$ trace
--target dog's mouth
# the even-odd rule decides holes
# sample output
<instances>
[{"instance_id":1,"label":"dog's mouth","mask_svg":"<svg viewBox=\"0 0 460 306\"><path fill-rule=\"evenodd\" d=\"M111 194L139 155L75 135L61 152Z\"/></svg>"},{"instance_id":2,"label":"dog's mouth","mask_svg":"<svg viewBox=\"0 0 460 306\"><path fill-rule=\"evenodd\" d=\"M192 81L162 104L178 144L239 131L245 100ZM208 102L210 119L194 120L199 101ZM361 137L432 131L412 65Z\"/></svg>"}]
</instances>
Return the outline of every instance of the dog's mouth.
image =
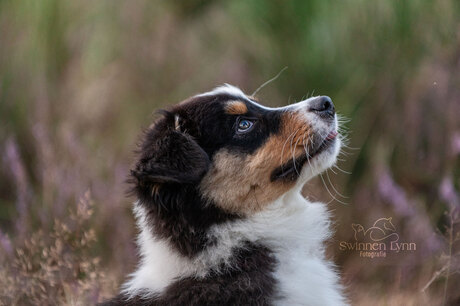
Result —
<instances>
[{"instance_id":1,"label":"dog's mouth","mask_svg":"<svg viewBox=\"0 0 460 306\"><path fill-rule=\"evenodd\" d=\"M303 154L297 158L291 160L282 165L272 172L271 178L270 178L272 182L278 180L293 181L297 179L303 166L315 157L323 152L329 148L335 143L338 133L335 129L326 136L318 141L319 145L315 146L311 149L311 153Z\"/></svg>"}]
</instances>

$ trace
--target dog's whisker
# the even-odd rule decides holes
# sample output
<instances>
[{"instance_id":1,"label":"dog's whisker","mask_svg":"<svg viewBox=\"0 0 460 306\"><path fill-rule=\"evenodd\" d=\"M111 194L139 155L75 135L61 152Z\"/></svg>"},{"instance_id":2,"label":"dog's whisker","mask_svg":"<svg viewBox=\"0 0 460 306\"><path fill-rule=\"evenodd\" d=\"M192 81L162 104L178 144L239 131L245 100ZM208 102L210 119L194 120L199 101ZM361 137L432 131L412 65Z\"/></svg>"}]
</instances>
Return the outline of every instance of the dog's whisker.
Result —
<instances>
[{"instance_id":1,"label":"dog's whisker","mask_svg":"<svg viewBox=\"0 0 460 306\"><path fill-rule=\"evenodd\" d=\"M297 148L297 145L300 139L300 137L299 137L296 142L293 151L294 149L293 153L293 157L294 169L295 170L297 174L299 174L298 170L296 168L295 156L295 152Z\"/></svg>"},{"instance_id":2,"label":"dog's whisker","mask_svg":"<svg viewBox=\"0 0 460 306\"><path fill-rule=\"evenodd\" d=\"M336 198L329 189L321 173L319 173L321 180L328 193L331 197L332 198L330 202L328 204L334 200L345 205L348 205L348 203L342 201ZM339 192L335 189L335 188L330 180L329 176L328 175L329 182L331 182L331 186L336 193L341 196L345 198L348 198L344 196ZM316 172L317 169L314 169L314 168L310 161L310 158L307 158L309 166ZM307 157L310 157L308 150L306 147L304 147L307 155ZM310 138L311 140L311 135ZM327 170L326 173L327 175Z\"/></svg>"},{"instance_id":3,"label":"dog's whisker","mask_svg":"<svg viewBox=\"0 0 460 306\"><path fill-rule=\"evenodd\" d=\"M349 174L349 175L353 173L350 172L342 169L338 166L336 165L332 166L343 173L348 174Z\"/></svg>"},{"instance_id":4,"label":"dog's whisker","mask_svg":"<svg viewBox=\"0 0 460 306\"><path fill-rule=\"evenodd\" d=\"M290 135L285 141L283 145L280 158L280 163L282 167L284 163L283 164L283 159L285 147L290 138L297 132L295 130L294 132L290 134Z\"/></svg>"},{"instance_id":5,"label":"dog's whisker","mask_svg":"<svg viewBox=\"0 0 460 306\"><path fill-rule=\"evenodd\" d=\"M328 179L329 183L331 186L334 192L339 196L346 199L350 197L348 197L339 192L334 186L330 178L328 173L328 169L326 169L325 174L326 172L327 181Z\"/></svg>"},{"instance_id":6,"label":"dog's whisker","mask_svg":"<svg viewBox=\"0 0 460 306\"><path fill-rule=\"evenodd\" d=\"M329 195L336 201L342 204L347 205L349 204L347 203L342 201L336 198L331 192L327 186L327 185L321 173L319 175L323 184L325 187Z\"/></svg>"},{"instance_id":7,"label":"dog's whisker","mask_svg":"<svg viewBox=\"0 0 460 306\"><path fill-rule=\"evenodd\" d=\"M290 155L291 153L294 169L296 172L297 173L295 162L295 148L293 148L293 141L300 129L297 129L295 132L294 137L292 137L290 144Z\"/></svg>"},{"instance_id":8,"label":"dog's whisker","mask_svg":"<svg viewBox=\"0 0 460 306\"><path fill-rule=\"evenodd\" d=\"M332 169L332 168L328 169L331 170L335 175L339 174Z\"/></svg>"}]
</instances>

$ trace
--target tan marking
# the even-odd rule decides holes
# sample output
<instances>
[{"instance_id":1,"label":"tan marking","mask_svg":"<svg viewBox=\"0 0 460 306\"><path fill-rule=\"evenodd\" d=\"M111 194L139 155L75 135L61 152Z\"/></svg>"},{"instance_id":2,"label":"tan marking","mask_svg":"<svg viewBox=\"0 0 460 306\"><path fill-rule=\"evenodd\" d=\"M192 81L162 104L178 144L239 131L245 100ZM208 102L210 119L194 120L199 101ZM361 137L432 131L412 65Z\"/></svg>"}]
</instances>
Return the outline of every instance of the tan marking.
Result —
<instances>
[{"instance_id":1,"label":"tan marking","mask_svg":"<svg viewBox=\"0 0 460 306\"><path fill-rule=\"evenodd\" d=\"M305 153L304 145L308 145L311 130L305 119L295 113L284 113L281 120L281 128L279 133L270 137L261 148L251 155L247 155L240 153L232 153L225 149L220 151L214 156L211 168L202 180L200 187L203 195L211 199L219 206L227 211L243 215L248 215L262 209L268 204L275 200L294 186L296 182L285 182L281 181L271 182L270 177L272 171L293 158L297 158Z\"/></svg>"},{"instance_id":2,"label":"tan marking","mask_svg":"<svg viewBox=\"0 0 460 306\"><path fill-rule=\"evenodd\" d=\"M230 101L232 102L228 102L225 107L225 111L229 114L236 115L244 114L248 111L247 107L245 103L240 101Z\"/></svg>"}]
</instances>

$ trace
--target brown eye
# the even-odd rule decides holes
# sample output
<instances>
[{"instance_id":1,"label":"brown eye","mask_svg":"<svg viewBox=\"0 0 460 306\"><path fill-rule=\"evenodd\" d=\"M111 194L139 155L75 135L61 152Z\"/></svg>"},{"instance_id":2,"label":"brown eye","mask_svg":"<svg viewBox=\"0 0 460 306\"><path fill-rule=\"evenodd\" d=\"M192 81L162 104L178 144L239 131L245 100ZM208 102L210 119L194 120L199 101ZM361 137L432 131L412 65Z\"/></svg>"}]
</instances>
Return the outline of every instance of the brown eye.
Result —
<instances>
[{"instance_id":1,"label":"brown eye","mask_svg":"<svg viewBox=\"0 0 460 306\"><path fill-rule=\"evenodd\" d=\"M250 131L254 125L254 122L248 119L241 119L238 124L238 132L242 133Z\"/></svg>"}]
</instances>

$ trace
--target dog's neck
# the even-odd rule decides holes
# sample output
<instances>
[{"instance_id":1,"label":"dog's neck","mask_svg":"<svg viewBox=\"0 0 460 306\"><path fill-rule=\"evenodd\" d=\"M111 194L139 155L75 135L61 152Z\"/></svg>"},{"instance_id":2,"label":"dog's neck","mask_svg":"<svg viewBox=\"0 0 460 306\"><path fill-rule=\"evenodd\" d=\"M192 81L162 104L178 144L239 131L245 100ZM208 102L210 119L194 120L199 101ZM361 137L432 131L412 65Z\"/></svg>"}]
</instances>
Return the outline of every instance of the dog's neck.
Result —
<instances>
[{"instance_id":1,"label":"dog's neck","mask_svg":"<svg viewBox=\"0 0 460 306\"><path fill-rule=\"evenodd\" d=\"M195 186L180 184L170 184L157 187L145 186L138 186L136 190L139 199L135 207L135 211L141 211L142 213L136 213L139 219L141 214L147 229L148 227L149 234L156 239L161 239L168 240L173 250L186 257L192 258L214 243L207 234L212 226L224 223L231 220L235 220L238 216L227 213L203 199Z\"/></svg>"},{"instance_id":2,"label":"dog's neck","mask_svg":"<svg viewBox=\"0 0 460 306\"><path fill-rule=\"evenodd\" d=\"M262 241L272 247L290 247L296 245L303 248L305 247L302 242L306 242L303 236L316 237L313 239L308 239L308 245L311 246L317 242L322 241L328 238L329 227L329 223L328 219L329 215L324 204L320 203L313 203L304 198L297 188L283 195L264 209L264 210L244 219L215 226L212 232L231 236L229 237L244 239L253 242Z\"/></svg>"}]
</instances>

